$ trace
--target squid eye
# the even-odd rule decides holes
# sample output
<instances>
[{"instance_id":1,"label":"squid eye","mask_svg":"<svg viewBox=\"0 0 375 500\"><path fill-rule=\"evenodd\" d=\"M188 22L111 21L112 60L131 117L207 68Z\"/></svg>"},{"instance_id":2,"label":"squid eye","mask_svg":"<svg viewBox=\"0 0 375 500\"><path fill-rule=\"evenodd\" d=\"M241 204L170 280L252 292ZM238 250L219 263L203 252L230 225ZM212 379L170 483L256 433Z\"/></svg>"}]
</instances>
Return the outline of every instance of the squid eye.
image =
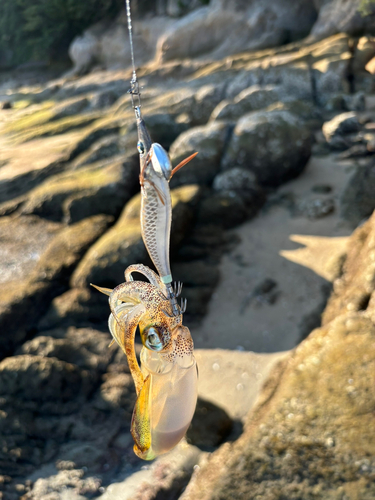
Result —
<instances>
[{"instance_id":1,"label":"squid eye","mask_svg":"<svg viewBox=\"0 0 375 500\"><path fill-rule=\"evenodd\" d=\"M147 329L145 329L144 334L143 334L145 338L145 346L149 349L155 351L161 351L163 348L163 343L160 337L159 333L155 327L150 327Z\"/></svg>"},{"instance_id":2,"label":"squid eye","mask_svg":"<svg viewBox=\"0 0 375 500\"><path fill-rule=\"evenodd\" d=\"M145 152L145 148L143 142L139 141L138 141L137 145L137 149L139 153L139 154L143 156Z\"/></svg>"}]
</instances>

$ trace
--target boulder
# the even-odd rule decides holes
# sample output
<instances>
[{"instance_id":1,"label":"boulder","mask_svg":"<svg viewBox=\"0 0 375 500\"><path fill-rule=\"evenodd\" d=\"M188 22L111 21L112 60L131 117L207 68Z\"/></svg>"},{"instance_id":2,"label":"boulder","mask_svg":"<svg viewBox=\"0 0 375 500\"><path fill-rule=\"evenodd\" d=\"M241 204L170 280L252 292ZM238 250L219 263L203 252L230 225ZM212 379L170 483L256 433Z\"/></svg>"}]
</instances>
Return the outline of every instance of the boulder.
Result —
<instances>
[{"instance_id":1,"label":"boulder","mask_svg":"<svg viewBox=\"0 0 375 500\"><path fill-rule=\"evenodd\" d=\"M374 26L373 7L370 2L364 2L361 0L354 0L350 1L342 0L328 0L320 2L318 18L311 30L310 37L314 40L320 40L334 34L343 32L354 35L365 32L371 32Z\"/></svg>"},{"instance_id":2,"label":"boulder","mask_svg":"<svg viewBox=\"0 0 375 500\"><path fill-rule=\"evenodd\" d=\"M198 223L202 225L214 224L225 229L230 229L245 221L248 217L248 210L245 202L242 198L238 196L236 192L227 190L211 194L204 199L200 205L197 217L198 219Z\"/></svg>"},{"instance_id":3,"label":"boulder","mask_svg":"<svg viewBox=\"0 0 375 500\"><path fill-rule=\"evenodd\" d=\"M158 42L156 58L161 61L196 57L211 52L212 57L219 58L245 50L262 48L281 44L307 35L316 18L316 11L311 1L303 0L296 2L285 0L276 4L270 0L266 0L260 9L258 3L238 2L213 2L208 6L197 9L174 23L166 33L161 36Z\"/></svg>"},{"instance_id":4,"label":"boulder","mask_svg":"<svg viewBox=\"0 0 375 500\"><path fill-rule=\"evenodd\" d=\"M214 177L218 172L220 168L220 161L223 150L228 137L229 128L226 123L218 122L214 122L207 125L195 127L185 132L178 137L171 146L169 152L173 165L177 165L181 161L193 153L198 152L198 155L187 165L172 178L171 186L175 186L194 183L201 184L207 184L211 183Z\"/></svg>"},{"instance_id":5,"label":"boulder","mask_svg":"<svg viewBox=\"0 0 375 500\"><path fill-rule=\"evenodd\" d=\"M357 132L361 129L361 125L355 112L348 112L337 115L329 121L324 123L322 128L323 134L328 144L334 149L347 149L351 145L347 136L349 134Z\"/></svg>"},{"instance_id":6,"label":"boulder","mask_svg":"<svg viewBox=\"0 0 375 500\"><path fill-rule=\"evenodd\" d=\"M86 288L92 283L101 286L113 288L124 281L124 271L131 264L147 262L147 253L141 237L140 218L140 211L141 195L137 194L129 201L116 224L93 245L80 262L72 276L71 282L72 288ZM192 209L199 196L199 186L193 185L176 189L171 192L172 197L173 217L171 234L172 238L171 243L172 247L181 241L190 225L192 218Z\"/></svg>"},{"instance_id":7,"label":"boulder","mask_svg":"<svg viewBox=\"0 0 375 500\"><path fill-rule=\"evenodd\" d=\"M246 169L238 167L234 167L219 174L215 177L213 184L213 189L222 195L229 196L235 194L245 205L247 209L247 218L254 216L265 201L265 195L262 188L258 184L254 173Z\"/></svg>"},{"instance_id":8,"label":"boulder","mask_svg":"<svg viewBox=\"0 0 375 500\"><path fill-rule=\"evenodd\" d=\"M340 215L355 227L366 218L371 215L375 208L375 200L374 196L375 182L375 166L372 159L367 165L357 166L354 172L346 186L340 198Z\"/></svg>"},{"instance_id":9,"label":"boulder","mask_svg":"<svg viewBox=\"0 0 375 500\"><path fill-rule=\"evenodd\" d=\"M83 328L79 329L72 327L65 333L64 338L56 338L48 335L38 336L22 345L17 352L18 355L24 355L41 356L45 358L56 358L67 363L77 366L82 369L93 370L97 376L105 371L114 356L114 351L109 349L108 346L110 335L88 328Z\"/></svg>"},{"instance_id":10,"label":"boulder","mask_svg":"<svg viewBox=\"0 0 375 500\"><path fill-rule=\"evenodd\" d=\"M51 300L67 289L70 275L82 256L90 246L106 229L111 220L106 216L95 216L67 227L62 227L57 224L44 222L33 216L22 216L17 219L6 217L1 218L2 228L6 235L3 242L3 260L2 264L4 285L0 297L0 349L1 357L5 356L21 343L47 309Z\"/></svg>"},{"instance_id":11,"label":"boulder","mask_svg":"<svg viewBox=\"0 0 375 500\"><path fill-rule=\"evenodd\" d=\"M374 348L375 328L372 322L358 312L340 316L323 327L316 330L282 362L273 370L265 385L255 408L249 413L243 435L233 444L227 443L213 453L194 475L180 500L188 500L198 498L202 500L244 500L249 498L249 491L253 498L271 499L276 498L306 498L326 499L357 498L370 499L375 493L373 474L375 446L372 410L375 403L373 384L375 364L375 352Z\"/></svg>"},{"instance_id":12,"label":"boulder","mask_svg":"<svg viewBox=\"0 0 375 500\"><path fill-rule=\"evenodd\" d=\"M354 52L354 59L352 65L352 70L354 74L364 71L368 62L375 57L375 38L371 36L364 36L359 39Z\"/></svg>"},{"instance_id":13,"label":"boulder","mask_svg":"<svg viewBox=\"0 0 375 500\"><path fill-rule=\"evenodd\" d=\"M53 358L47 358L42 356L26 355L21 355L4 359L0 364L1 383L0 392L1 397L8 396L19 399L21 403L29 400L41 402L56 401L68 401L75 398L81 391L85 389L84 373L75 366L69 363Z\"/></svg>"},{"instance_id":14,"label":"boulder","mask_svg":"<svg viewBox=\"0 0 375 500\"><path fill-rule=\"evenodd\" d=\"M329 299L325 310L322 317L322 324L326 325L336 317L350 313L370 317L373 322L375 318L374 287L375 289L374 274L374 270L375 242L374 238L375 226L375 217L373 214L368 221L354 232L350 240L347 250L347 254L343 269L343 273L335 280L333 292Z\"/></svg>"},{"instance_id":15,"label":"boulder","mask_svg":"<svg viewBox=\"0 0 375 500\"><path fill-rule=\"evenodd\" d=\"M194 103L191 112L191 123L194 125L202 125L207 123L211 114L215 108L220 102L223 99L225 90L225 84L221 83L217 84L210 84L204 85L197 90L194 95Z\"/></svg>"},{"instance_id":16,"label":"boulder","mask_svg":"<svg viewBox=\"0 0 375 500\"><path fill-rule=\"evenodd\" d=\"M237 166L248 169L254 173L259 183L266 186L276 186L299 175L306 165L311 153L311 141L310 132L299 119L288 111L280 110L267 110L250 113L244 116L237 123L222 161L222 169L229 169Z\"/></svg>"},{"instance_id":17,"label":"boulder","mask_svg":"<svg viewBox=\"0 0 375 500\"><path fill-rule=\"evenodd\" d=\"M319 104L324 105L329 98L333 94L340 92L350 93L350 85L348 80L350 63L352 56L350 52L346 52L339 55L317 61L312 66L312 73L314 81L314 86L317 100Z\"/></svg>"},{"instance_id":18,"label":"boulder","mask_svg":"<svg viewBox=\"0 0 375 500\"><path fill-rule=\"evenodd\" d=\"M266 108L273 103L279 101L279 95L277 87L273 85L264 86L254 85L240 92L233 100L234 101L226 100L220 102L213 111L209 120L231 120L235 121L242 116L252 111L259 110L263 108Z\"/></svg>"},{"instance_id":19,"label":"boulder","mask_svg":"<svg viewBox=\"0 0 375 500\"><path fill-rule=\"evenodd\" d=\"M38 330L43 331L58 327L63 328L70 326L85 326L94 324L106 329L108 317L108 299L102 294L98 294L96 290L84 288L73 288L58 296L53 299L46 313L41 319L38 324Z\"/></svg>"},{"instance_id":20,"label":"boulder","mask_svg":"<svg viewBox=\"0 0 375 500\"><path fill-rule=\"evenodd\" d=\"M105 214L117 216L124 205L136 191L138 184L137 174L139 166L131 159L123 159L118 156L113 159L95 162L90 166L67 172L51 177L30 192L19 210L20 214L35 214L57 222L63 220L69 223L73 223L96 214Z\"/></svg>"}]
</instances>

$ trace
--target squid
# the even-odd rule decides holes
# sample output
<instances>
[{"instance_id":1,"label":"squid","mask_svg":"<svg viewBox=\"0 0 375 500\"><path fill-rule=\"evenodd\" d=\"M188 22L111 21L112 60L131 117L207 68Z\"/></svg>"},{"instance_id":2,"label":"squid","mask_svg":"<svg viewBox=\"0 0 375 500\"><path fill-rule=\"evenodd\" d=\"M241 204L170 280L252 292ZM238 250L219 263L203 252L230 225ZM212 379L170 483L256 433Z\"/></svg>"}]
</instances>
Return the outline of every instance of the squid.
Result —
<instances>
[{"instance_id":1,"label":"squid","mask_svg":"<svg viewBox=\"0 0 375 500\"><path fill-rule=\"evenodd\" d=\"M126 281L112 290L100 287L95 288L109 296L110 314L108 324L112 336L127 356L129 366L135 385L137 396L131 423L131 433L135 443L133 448L136 455L145 460L151 460L173 448L184 436L194 414L197 398L197 369L193 351L194 346L189 329L182 325L182 314L174 316L171 304L165 293L165 285L156 273L142 264L129 266L124 273ZM141 368L138 364L133 343L138 325L143 346L140 357ZM132 272L142 273L149 282L133 281Z\"/></svg>"}]
</instances>

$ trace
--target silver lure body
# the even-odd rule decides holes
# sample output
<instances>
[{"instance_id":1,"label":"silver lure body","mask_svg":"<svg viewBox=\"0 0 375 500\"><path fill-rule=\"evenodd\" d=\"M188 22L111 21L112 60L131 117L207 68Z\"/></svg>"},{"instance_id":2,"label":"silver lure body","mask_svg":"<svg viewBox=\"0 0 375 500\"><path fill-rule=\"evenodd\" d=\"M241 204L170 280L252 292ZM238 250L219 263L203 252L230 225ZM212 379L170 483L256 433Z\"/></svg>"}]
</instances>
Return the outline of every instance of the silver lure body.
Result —
<instances>
[{"instance_id":1,"label":"silver lure body","mask_svg":"<svg viewBox=\"0 0 375 500\"><path fill-rule=\"evenodd\" d=\"M169 248L172 214L172 206L169 185L169 181L172 174L172 166L168 154L160 144L152 143L144 121L139 112L137 117L138 139L138 150L140 154L140 165L142 190L141 205L141 225L142 235L145 245L162 281L168 290L172 280L169 258Z\"/></svg>"}]
</instances>

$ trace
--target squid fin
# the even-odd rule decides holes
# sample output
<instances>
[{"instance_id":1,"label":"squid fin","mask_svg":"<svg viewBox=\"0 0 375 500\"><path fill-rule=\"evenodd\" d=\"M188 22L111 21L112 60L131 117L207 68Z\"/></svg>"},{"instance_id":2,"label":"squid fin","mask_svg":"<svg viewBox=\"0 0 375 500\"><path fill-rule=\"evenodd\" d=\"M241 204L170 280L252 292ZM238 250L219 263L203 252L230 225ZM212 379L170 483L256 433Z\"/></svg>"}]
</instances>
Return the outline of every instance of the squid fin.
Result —
<instances>
[{"instance_id":1,"label":"squid fin","mask_svg":"<svg viewBox=\"0 0 375 500\"><path fill-rule=\"evenodd\" d=\"M155 458L155 456L151 448L151 435L150 412L150 401L151 377L149 374L145 380L143 385L138 395L133 412L131 426L131 433L135 442L134 451L137 456L145 460L151 460Z\"/></svg>"},{"instance_id":2,"label":"squid fin","mask_svg":"<svg viewBox=\"0 0 375 500\"><path fill-rule=\"evenodd\" d=\"M94 287L96 289L100 292L108 296L112 293L112 289L107 288L103 287L100 287L91 283L90 282L90 286Z\"/></svg>"}]
</instances>

